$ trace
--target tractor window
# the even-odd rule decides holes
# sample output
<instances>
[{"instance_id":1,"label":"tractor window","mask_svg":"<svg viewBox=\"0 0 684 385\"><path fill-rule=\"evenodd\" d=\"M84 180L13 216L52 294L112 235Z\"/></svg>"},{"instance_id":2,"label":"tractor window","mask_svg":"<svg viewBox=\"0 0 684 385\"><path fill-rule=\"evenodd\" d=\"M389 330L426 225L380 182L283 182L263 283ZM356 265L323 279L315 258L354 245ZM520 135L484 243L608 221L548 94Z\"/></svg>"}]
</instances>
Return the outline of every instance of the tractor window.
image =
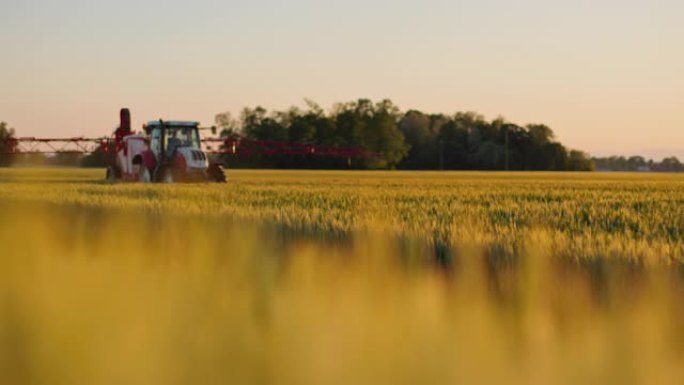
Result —
<instances>
[{"instance_id":1,"label":"tractor window","mask_svg":"<svg viewBox=\"0 0 684 385\"><path fill-rule=\"evenodd\" d=\"M159 156L161 150L160 146L161 142L162 130L160 129L153 129L151 133L150 142L150 148L156 156Z\"/></svg>"},{"instance_id":2,"label":"tractor window","mask_svg":"<svg viewBox=\"0 0 684 385\"><path fill-rule=\"evenodd\" d=\"M196 128L186 127L172 127L167 129L166 141L167 147L170 150L169 146L174 147L188 146L190 147L200 149L200 142L198 132Z\"/></svg>"}]
</instances>

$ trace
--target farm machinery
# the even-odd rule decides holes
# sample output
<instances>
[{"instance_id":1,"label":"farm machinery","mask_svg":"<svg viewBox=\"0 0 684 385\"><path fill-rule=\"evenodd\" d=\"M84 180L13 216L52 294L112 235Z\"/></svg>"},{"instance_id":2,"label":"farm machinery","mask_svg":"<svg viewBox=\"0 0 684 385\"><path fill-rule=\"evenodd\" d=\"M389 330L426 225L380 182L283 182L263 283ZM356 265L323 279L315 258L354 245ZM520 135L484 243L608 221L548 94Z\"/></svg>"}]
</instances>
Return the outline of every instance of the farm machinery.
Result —
<instances>
[{"instance_id":1,"label":"farm machinery","mask_svg":"<svg viewBox=\"0 0 684 385\"><path fill-rule=\"evenodd\" d=\"M173 183L174 182L198 182L203 181L226 182L226 176L220 163L210 162L209 158L202 148L199 123L190 121L151 121L144 125L142 134L135 134L131 130L129 109L122 109L120 113L120 125L115 132L114 143L114 153L107 170L106 178L110 181L121 180L128 181ZM106 153L111 153L111 145L106 147Z\"/></svg>"},{"instance_id":2,"label":"farm machinery","mask_svg":"<svg viewBox=\"0 0 684 385\"><path fill-rule=\"evenodd\" d=\"M120 112L120 122L112 137L92 138L79 137L69 138L48 138L20 137L0 138L0 153L21 154L90 154L98 152L103 154L107 162L106 179L110 181L175 183L176 182L226 182L226 175L220 160L226 160L233 156L312 156L345 158L350 162L351 158L371 157L375 155L359 148L266 140L256 140L237 136L223 137L203 137L202 133L208 130L215 135L216 127L201 127L198 122L192 121L154 120L144 124L141 132L134 132L131 127L130 111L124 107Z\"/></svg>"}]
</instances>

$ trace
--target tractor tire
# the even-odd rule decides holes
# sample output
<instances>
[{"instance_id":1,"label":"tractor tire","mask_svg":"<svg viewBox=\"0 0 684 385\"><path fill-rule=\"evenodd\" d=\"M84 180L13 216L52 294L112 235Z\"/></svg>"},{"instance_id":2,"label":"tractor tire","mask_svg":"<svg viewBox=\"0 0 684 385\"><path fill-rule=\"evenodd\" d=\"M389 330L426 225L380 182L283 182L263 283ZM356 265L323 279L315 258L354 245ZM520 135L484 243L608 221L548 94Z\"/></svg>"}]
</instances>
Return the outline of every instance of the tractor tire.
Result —
<instances>
[{"instance_id":1,"label":"tractor tire","mask_svg":"<svg viewBox=\"0 0 684 385\"><path fill-rule=\"evenodd\" d=\"M164 167L159 170L158 181L161 183L165 183L169 184L176 183L180 182L182 178L179 177L179 173L175 171L172 167Z\"/></svg>"},{"instance_id":2,"label":"tractor tire","mask_svg":"<svg viewBox=\"0 0 684 385\"><path fill-rule=\"evenodd\" d=\"M150 169L141 165L140 168L139 175L138 173L139 178L139 182L144 183L151 183L152 181L152 175Z\"/></svg>"},{"instance_id":3,"label":"tractor tire","mask_svg":"<svg viewBox=\"0 0 684 385\"><path fill-rule=\"evenodd\" d=\"M227 179L223 167L219 164L211 164L207 170L208 180L219 183L226 183Z\"/></svg>"},{"instance_id":4,"label":"tractor tire","mask_svg":"<svg viewBox=\"0 0 684 385\"><path fill-rule=\"evenodd\" d=\"M117 179L116 171L113 166L109 166L106 170L106 181L110 183L112 183L116 181Z\"/></svg>"}]
</instances>

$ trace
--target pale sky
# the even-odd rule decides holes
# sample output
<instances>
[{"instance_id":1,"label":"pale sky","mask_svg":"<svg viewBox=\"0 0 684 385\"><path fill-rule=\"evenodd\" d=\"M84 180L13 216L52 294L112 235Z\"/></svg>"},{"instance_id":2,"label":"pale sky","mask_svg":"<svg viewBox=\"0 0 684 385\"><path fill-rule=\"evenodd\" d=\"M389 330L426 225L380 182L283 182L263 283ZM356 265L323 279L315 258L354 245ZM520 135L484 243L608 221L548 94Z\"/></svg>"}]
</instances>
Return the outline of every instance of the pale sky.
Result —
<instances>
[{"instance_id":1,"label":"pale sky","mask_svg":"<svg viewBox=\"0 0 684 385\"><path fill-rule=\"evenodd\" d=\"M315 0L188 1L0 0L0 119L16 128L20 136L107 136L117 124L119 107L131 107L134 125L157 118L198 120L210 126L216 113L230 111L237 115L242 107L260 105L273 110L302 104L305 97L328 107L335 102L361 98L390 98L404 110L415 108L428 112L476 111L491 119L501 115L518 124L545 123L552 127L563 144L598 155L639 153L659 158L672 153L684 159L684 1L680 0L420 0L359 0L337 1Z\"/></svg>"}]
</instances>

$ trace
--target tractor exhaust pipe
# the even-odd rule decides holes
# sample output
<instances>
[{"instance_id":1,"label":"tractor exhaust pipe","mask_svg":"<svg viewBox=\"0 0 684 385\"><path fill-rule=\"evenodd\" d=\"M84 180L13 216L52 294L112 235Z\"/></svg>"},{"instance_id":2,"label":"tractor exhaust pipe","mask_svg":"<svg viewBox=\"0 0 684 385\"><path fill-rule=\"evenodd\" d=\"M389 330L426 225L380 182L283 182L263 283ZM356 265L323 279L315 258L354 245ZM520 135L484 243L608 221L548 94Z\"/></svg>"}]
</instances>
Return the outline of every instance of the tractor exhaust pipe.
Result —
<instances>
[{"instance_id":1,"label":"tractor exhaust pipe","mask_svg":"<svg viewBox=\"0 0 684 385\"><path fill-rule=\"evenodd\" d=\"M122 108L120 111L120 124L119 129L121 133L123 136L128 135L131 133L131 125L130 112L128 108Z\"/></svg>"},{"instance_id":2,"label":"tractor exhaust pipe","mask_svg":"<svg viewBox=\"0 0 684 385\"><path fill-rule=\"evenodd\" d=\"M114 148L111 154L114 154L123 148L123 138L131 134L131 125L130 112L128 108L122 108L120 111L120 123L114 133ZM112 164L114 163L114 159L115 155L113 155Z\"/></svg>"}]
</instances>

